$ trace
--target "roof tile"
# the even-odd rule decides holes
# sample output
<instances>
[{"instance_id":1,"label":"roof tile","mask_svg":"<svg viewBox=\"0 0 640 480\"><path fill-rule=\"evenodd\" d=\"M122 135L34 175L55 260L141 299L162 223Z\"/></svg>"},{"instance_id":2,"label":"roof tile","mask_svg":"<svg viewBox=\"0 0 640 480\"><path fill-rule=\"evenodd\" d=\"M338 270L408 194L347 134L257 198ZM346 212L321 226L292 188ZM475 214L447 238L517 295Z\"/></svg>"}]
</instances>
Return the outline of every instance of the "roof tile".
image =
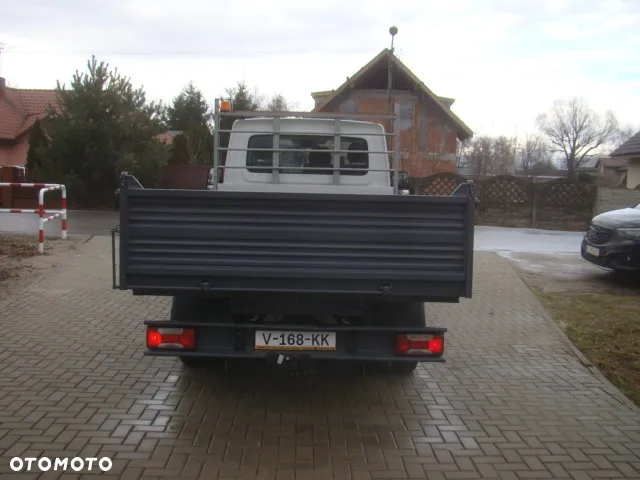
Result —
<instances>
[{"instance_id":1,"label":"roof tile","mask_svg":"<svg viewBox=\"0 0 640 480\"><path fill-rule=\"evenodd\" d=\"M57 108L59 104L54 90L19 89L4 87L4 94L0 94L0 139L7 139L11 140L15 139L30 129L36 119L45 117L48 112L49 106Z\"/></svg>"},{"instance_id":2,"label":"roof tile","mask_svg":"<svg viewBox=\"0 0 640 480\"><path fill-rule=\"evenodd\" d=\"M610 154L610 156L621 156L636 155L640 155L640 131L631 137L624 143Z\"/></svg>"}]
</instances>

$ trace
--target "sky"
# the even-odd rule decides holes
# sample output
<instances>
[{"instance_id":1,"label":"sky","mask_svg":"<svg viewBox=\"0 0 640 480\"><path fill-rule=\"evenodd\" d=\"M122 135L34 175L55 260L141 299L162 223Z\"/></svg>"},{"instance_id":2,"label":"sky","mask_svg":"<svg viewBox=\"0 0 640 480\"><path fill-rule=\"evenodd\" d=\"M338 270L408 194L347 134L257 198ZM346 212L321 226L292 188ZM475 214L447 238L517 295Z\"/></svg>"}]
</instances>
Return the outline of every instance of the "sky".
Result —
<instances>
[{"instance_id":1,"label":"sky","mask_svg":"<svg viewBox=\"0 0 640 480\"><path fill-rule=\"evenodd\" d=\"M436 94L457 99L451 109L477 134L522 135L535 129L535 117L549 109L554 100L573 96L584 97L595 111L613 110L621 125L640 129L640 0L346 0L298 1L140 0L23 0L3 2L0 18L0 42L5 45L0 58L0 72L9 86L23 88L54 88L57 80L68 83L76 70L84 71L92 53L131 79L135 86L144 86L149 99L169 103L190 80L212 101L240 79L266 95L281 93L303 111L313 108L312 91L335 89L390 43L389 26L396 25L400 31L395 38L396 55Z\"/></svg>"}]
</instances>

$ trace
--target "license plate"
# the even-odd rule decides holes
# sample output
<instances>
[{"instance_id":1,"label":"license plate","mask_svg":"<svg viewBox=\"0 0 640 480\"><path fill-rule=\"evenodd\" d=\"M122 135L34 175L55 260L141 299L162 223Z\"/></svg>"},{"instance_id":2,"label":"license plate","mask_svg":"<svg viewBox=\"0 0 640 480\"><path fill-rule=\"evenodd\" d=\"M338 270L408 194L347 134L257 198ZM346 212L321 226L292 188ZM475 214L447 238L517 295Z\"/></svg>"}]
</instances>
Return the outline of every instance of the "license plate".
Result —
<instances>
[{"instance_id":1,"label":"license plate","mask_svg":"<svg viewBox=\"0 0 640 480\"><path fill-rule=\"evenodd\" d=\"M585 248L586 253L587 253L593 256L597 257L600 255L600 251L599 249L589 245L588 244Z\"/></svg>"},{"instance_id":2,"label":"license plate","mask_svg":"<svg viewBox=\"0 0 640 480\"><path fill-rule=\"evenodd\" d=\"M289 331L258 331L255 332L255 350L300 350L323 351L332 351L336 350L336 332L311 332Z\"/></svg>"}]
</instances>

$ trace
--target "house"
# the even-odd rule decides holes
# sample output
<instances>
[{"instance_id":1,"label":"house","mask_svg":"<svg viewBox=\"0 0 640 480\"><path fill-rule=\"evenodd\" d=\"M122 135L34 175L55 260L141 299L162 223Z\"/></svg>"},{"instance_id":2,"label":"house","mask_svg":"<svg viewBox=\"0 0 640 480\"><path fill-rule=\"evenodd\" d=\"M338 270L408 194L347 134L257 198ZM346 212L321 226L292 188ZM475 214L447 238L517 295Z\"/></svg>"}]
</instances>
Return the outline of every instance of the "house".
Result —
<instances>
[{"instance_id":1,"label":"house","mask_svg":"<svg viewBox=\"0 0 640 480\"><path fill-rule=\"evenodd\" d=\"M7 87L5 78L0 77L0 167L23 167L27 159L29 133L36 120L46 117L50 106L55 108L58 104L55 90L18 89Z\"/></svg>"},{"instance_id":2,"label":"house","mask_svg":"<svg viewBox=\"0 0 640 480\"><path fill-rule=\"evenodd\" d=\"M156 135L155 138L158 141L167 145L172 145L174 138L178 135L179 135L183 133L183 131L177 130L169 130L164 132L163 132Z\"/></svg>"},{"instance_id":3,"label":"house","mask_svg":"<svg viewBox=\"0 0 640 480\"><path fill-rule=\"evenodd\" d=\"M46 117L50 106L54 107L58 104L54 90L19 89L7 87L5 78L0 77L0 182L23 182L25 177L25 167L29 145L29 135L36 120ZM0 188L0 205L4 207L21 208L12 200L12 188Z\"/></svg>"},{"instance_id":4,"label":"house","mask_svg":"<svg viewBox=\"0 0 640 480\"><path fill-rule=\"evenodd\" d=\"M578 174L582 173L594 177L598 177L600 174L600 167L599 165L602 158L605 158L597 155L591 155L586 157L585 157L578 167L577 165L576 171Z\"/></svg>"},{"instance_id":5,"label":"house","mask_svg":"<svg viewBox=\"0 0 640 480\"><path fill-rule=\"evenodd\" d=\"M626 165L626 187L632 189L640 187L640 131L639 131L609 155L613 161L614 159L622 165Z\"/></svg>"},{"instance_id":6,"label":"house","mask_svg":"<svg viewBox=\"0 0 640 480\"><path fill-rule=\"evenodd\" d=\"M411 177L422 177L441 172L456 172L456 156L457 140L465 140L473 136L473 131L450 109L455 99L437 96L396 57L390 49L385 49L335 90L311 92L315 102L314 112L373 114L389 114L388 91L388 70L390 61L392 70L392 103L399 106L400 152L400 169L408 172ZM384 126L387 131L391 131L391 125L384 120L374 120ZM389 143L389 149L393 149L393 138Z\"/></svg>"},{"instance_id":7,"label":"house","mask_svg":"<svg viewBox=\"0 0 640 480\"><path fill-rule=\"evenodd\" d=\"M615 188L626 187L627 171L627 165L628 161L626 158L594 155L586 158L576 170L580 174L586 175L594 178L597 185L604 187Z\"/></svg>"}]
</instances>

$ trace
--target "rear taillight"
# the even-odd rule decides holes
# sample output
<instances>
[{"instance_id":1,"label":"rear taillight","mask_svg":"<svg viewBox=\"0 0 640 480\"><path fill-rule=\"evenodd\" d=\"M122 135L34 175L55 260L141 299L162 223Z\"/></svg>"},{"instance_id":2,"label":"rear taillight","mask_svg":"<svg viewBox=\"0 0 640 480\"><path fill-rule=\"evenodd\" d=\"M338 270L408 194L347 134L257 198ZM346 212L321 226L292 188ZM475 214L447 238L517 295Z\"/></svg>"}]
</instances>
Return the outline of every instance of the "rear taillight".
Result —
<instances>
[{"instance_id":1,"label":"rear taillight","mask_svg":"<svg viewBox=\"0 0 640 480\"><path fill-rule=\"evenodd\" d=\"M401 355L432 355L439 356L443 354L444 346L444 336L414 334L410 334L406 335L396 335L396 354Z\"/></svg>"},{"instance_id":2,"label":"rear taillight","mask_svg":"<svg viewBox=\"0 0 640 480\"><path fill-rule=\"evenodd\" d=\"M189 349L195 349L195 329L170 328L147 328L147 348L166 348Z\"/></svg>"}]
</instances>

